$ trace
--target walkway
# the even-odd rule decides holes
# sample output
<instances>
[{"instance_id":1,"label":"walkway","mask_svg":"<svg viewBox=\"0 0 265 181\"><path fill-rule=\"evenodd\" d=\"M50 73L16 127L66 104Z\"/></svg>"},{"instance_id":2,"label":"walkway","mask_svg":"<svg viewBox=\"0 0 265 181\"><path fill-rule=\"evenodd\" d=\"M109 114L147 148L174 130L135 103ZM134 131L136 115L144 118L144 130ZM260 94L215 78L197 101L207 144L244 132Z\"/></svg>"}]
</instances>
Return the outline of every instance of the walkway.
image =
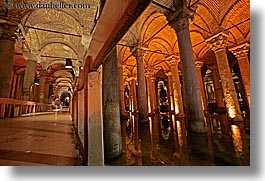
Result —
<instances>
[{"instance_id":1,"label":"walkway","mask_svg":"<svg viewBox=\"0 0 265 181\"><path fill-rule=\"evenodd\" d=\"M52 113L29 116L25 116L17 118L12 118L0 119L0 165L13 166L46 166L50 165L55 166L68 166L81 165L81 161L78 158L78 152L76 149L73 132L72 124L69 113L64 111L60 111Z\"/></svg>"}]
</instances>

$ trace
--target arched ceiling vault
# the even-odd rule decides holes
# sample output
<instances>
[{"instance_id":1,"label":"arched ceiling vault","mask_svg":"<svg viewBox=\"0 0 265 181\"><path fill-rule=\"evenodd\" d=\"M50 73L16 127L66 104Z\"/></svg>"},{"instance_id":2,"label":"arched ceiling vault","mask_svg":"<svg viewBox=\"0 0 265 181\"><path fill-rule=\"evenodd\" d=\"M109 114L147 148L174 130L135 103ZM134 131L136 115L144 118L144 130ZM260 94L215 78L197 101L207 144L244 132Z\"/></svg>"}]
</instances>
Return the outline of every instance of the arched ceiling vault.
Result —
<instances>
[{"instance_id":1,"label":"arched ceiling vault","mask_svg":"<svg viewBox=\"0 0 265 181\"><path fill-rule=\"evenodd\" d=\"M250 0L185 0L186 5L191 8L196 9L193 20L190 25L191 39L194 53L195 61L198 60L205 61L205 65L213 63L209 57L214 56L211 52L209 45L204 41L208 38L224 30L228 35L228 42L227 44L228 48L238 45L245 42L249 42L250 34ZM168 11L176 9L172 0L155 1L161 5L160 6L152 2L130 29L128 33L123 37L122 41L129 46L137 46L137 43L141 42L148 50L145 56L146 67L164 68L164 70L168 69L169 62L163 60L167 54L173 54L178 55L179 53L176 32L169 26L165 16L168 12ZM136 61L132 55L128 58L130 55L130 51L128 48L124 54L123 58L124 69L126 70L124 74L128 74L130 72L135 71ZM177 7L179 1L175 1ZM150 51L158 53L152 53L152 57Z\"/></svg>"},{"instance_id":2,"label":"arched ceiling vault","mask_svg":"<svg viewBox=\"0 0 265 181\"><path fill-rule=\"evenodd\" d=\"M19 21L21 31L24 37L23 43L16 43L22 45L14 58L17 65L26 65L26 60L21 54L26 51L41 55L41 61L45 61L48 65L46 70L50 71L46 78L54 82L60 78L65 77L71 77L70 81L74 81L78 74L80 63L83 63L84 49L84 44L89 44L89 42L81 42L83 36L91 36L98 16L100 4L100 0L63 0L64 3L83 5L82 4L90 5L85 8L39 8L28 8L16 9L18 8L11 9L5 12L0 10L0 16L8 16L9 20L15 19ZM43 0L39 1L33 0L12 0L13 4L33 4L35 5L39 3L44 4L51 3L51 0ZM73 61L74 70L72 70L72 73L65 69L65 58L71 58ZM1 1L0 4L2 10L6 10L6 2ZM52 0L52 4L63 2L60 0ZM42 68L40 66L36 71L36 75L40 75L38 71ZM66 86L70 84L59 84Z\"/></svg>"}]
</instances>

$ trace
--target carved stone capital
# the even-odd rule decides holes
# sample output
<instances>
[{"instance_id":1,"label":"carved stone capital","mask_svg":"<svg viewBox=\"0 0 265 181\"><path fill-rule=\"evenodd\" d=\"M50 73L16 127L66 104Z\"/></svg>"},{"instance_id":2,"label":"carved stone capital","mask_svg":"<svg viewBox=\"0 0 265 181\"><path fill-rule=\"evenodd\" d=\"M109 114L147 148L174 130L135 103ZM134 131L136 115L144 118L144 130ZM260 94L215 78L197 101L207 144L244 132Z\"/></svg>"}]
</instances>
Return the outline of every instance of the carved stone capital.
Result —
<instances>
[{"instance_id":1,"label":"carved stone capital","mask_svg":"<svg viewBox=\"0 0 265 181\"><path fill-rule=\"evenodd\" d=\"M179 56L175 55L171 55L167 57L166 56L166 60L170 61L169 62L169 65L172 66L177 65L178 67L178 64L181 60Z\"/></svg>"},{"instance_id":2,"label":"carved stone capital","mask_svg":"<svg viewBox=\"0 0 265 181\"><path fill-rule=\"evenodd\" d=\"M189 28L189 21L187 17L185 16L183 17L181 17L172 21L169 21L169 25L177 32L184 30Z\"/></svg>"},{"instance_id":3,"label":"carved stone capital","mask_svg":"<svg viewBox=\"0 0 265 181\"><path fill-rule=\"evenodd\" d=\"M146 50L148 50L148 48L143 46L139 46L135 47L132 49L131 50L132 55L136 57L136 58L140 57L144 57L146 54Z\"/></svg>"},{"instance_id":4,"label":"carved stone capital","mask_svg":"<svg viewBox=\"0 0 265 181\"><path fill-rule=\"evenodd\" d=\"M204 62L199 61L195 61L195 65L197 69L201 69L201 68L204 64Z\"/></svg>"},{"instance_id":5,"label":"carved stone capital","mask_svg":"<svg viewBox=\"0 0 265 181\"><path fill-rule=\"evenodd\" d=\"M145 76L148 77L152 77L154 74L154 69L151 69L149 68L145 70Z\"/></svg>"},{"instance_id":6,"label":"carved stone capital","mask_svg":"<svg viewBox=\"0 0 265 181\"><path fill-rule=\"evenodd\" d=\"M23 52L23 53L27 58L27 60L39 62L41 58L39 54L34 54L30 52Z\"/></svg>"},{"instance_id":7,"label":"carved stone capital","mask_svg":"<svg viewBox=\"0 0 265 181\"><path fill-rule=\"evenodd\" d=\"M6 24L7 23L2 23L4 24L0 24L1 34L0 39L8 40L12 41L16 41L16 37L15 32L18 28L18 26Z\"/></svg>"},{"instance_id":8,"label":"carved stone capital","mask_svg":"<svg viewBox=\"0 0 265 181\"><path fill-rule=\"evenodd\" d=\"M136 82L137 78L136 76L131 76L127 78L126 81L131 82L133 80L135 80Z\"/></svg>"},{"instance_id":9,"label":"carved stone capital","mask_svg":"<svg viewBox=\"0 0 265 181\"><path fill-rule=\"evenodd\" d=\"M168 77L173 75L171 71L167 72L166 71L166 76L168 76Z\"/></svg>"},{"instance_id":10,"label":"carved stone capital","mask_svg":"<svg viewBox=\"0 0 265 181\"><path fill-rule=\"evenodd\" d=\"M235 47L228 49L238 58L243 57L248 55L250 45L249 43L245 43L240 45L239 45Z\"/></svg>"},{"instance_id":11,"label":"carved stone capital","mask_svg":"<svg viewBox=\"0 0 265 181\"><path fill-rule=\"evenodd\" d=\"M228 36L226 33L220 32L222 33L219 33L215 35L210 38L206 39L206 41L209 45L213 51L216 51L220 49L224 49L226 46L226 44Z\"/></svg>"}]
</instances>

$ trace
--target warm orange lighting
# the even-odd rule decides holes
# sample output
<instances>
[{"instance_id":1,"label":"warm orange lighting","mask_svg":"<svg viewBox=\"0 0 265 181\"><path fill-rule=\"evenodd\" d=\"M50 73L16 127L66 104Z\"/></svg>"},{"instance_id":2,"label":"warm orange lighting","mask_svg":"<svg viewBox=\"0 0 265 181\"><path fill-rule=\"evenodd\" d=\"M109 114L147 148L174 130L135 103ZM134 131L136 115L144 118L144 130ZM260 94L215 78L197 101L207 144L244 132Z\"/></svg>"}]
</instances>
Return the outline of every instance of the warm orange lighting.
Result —
<instances>
[{"instance_id":1,"label":"warm orange lighting","mask_svg":"<svg viewBox=\"0 0 265 181\"><path fill-rule=\"evenodd\" d=\"M230 106L228 109L228 113L230 118L235 118L236 117L236 113L235 106Z\"/></svg>"},{"instance_id":2,"label":"warm orange lighting","mask_svg":"<svg viewBox=\"0 0 265 181\"><path fill-rule=\"evenodd\" d=\"M241 157L243 153L243 147L242 138L241 136L239 127L236 125L232 125L231 127L232 135L233 143L236 154L239 157Z\"/></svg>"},{"instance_id":3,"label":"warm orange lighting","mask_svg":"<svg viewBox=\"0 0 265 181\"><path fill-rule=\"evenodd\" d=\"M183 147L183 132L181 126L181 122L177 120L176 122L177 124L178 137L179 139L178 138L179 144L180 145L178 146Z\"/></svg>"}]
</instances>

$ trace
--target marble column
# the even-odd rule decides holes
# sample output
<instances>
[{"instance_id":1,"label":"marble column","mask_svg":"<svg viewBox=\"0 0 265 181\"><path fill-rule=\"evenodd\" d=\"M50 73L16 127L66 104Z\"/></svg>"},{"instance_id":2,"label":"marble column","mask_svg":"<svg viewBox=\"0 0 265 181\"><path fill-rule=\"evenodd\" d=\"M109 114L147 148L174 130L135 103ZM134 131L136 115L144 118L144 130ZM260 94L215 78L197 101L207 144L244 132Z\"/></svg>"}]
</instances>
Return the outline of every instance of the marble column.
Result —
<instances>
[{"instance_id":1,"label":"marble column","mask_svg":"<svg viewBox=\"0 0 265 181\"><path fill-rule=\"evenodd\" d=\"M237 58L240 70L241 76L243 83L244 90L247 100L249 108L250 110L250 65L248 57L249 47L250 46L249 43L244 43L244 44L231 48L230 50Z\"/></svg>"},{"instance_id":2,"label":"marble column","mask_svg":"<svg viewBox=\"0 0 265 181\"><path fill-rule=\"evenodd\" d=\"M153 70L149 69L147 69L145 74L147 82L148 97L149 113L151 117L151 126L152 130L150 130L151 138L152 138L151 141L153 148L157 148L159 145L159 128L157 103L157 98L155 90L155 79L153 76Z\"/></svg>"},{"instance_id":3,"label":"marble column","mask_svg":"<svg viewBox=\"0 0 265 181\"><path fill-rule=\"evenodd\" d=\"M223 93L226 105L227 110L230 118L231 118L235 121L243 121L243 119L241 115L241 111L239 105L237 95L232 77L232 76L226 52L226 43L228 36L228 35L222 32L218 34L206 40L206 41L214 52L215 54L216 59L220 77L222 85Z\"/></svg>"},{"instance_id":4,"label":"marble column","mask_svg":"<svg viewBox=\"0 0 265 181\"><path fill-rule=\"evenodd\" d=\"M138 124L138 106L137 102L136 85L136 79L138 78L131 76L128 80L130 84L131 89L130 94L132 102L132 109L133 119L132 124L133 122L132 129L133 127L132 133L133 131L134 145L134 149L137 151L139 151L139 141Z\"/></svg>"},{"instance_id":5,"label":"marble column","mask_svg":"<svg viewBox=\"0 0 265 181\"><path fill-rule=\"evenodd\" d=\"M40 59L40 56L27 52L24 53L24 54L27 58L26 68L24 76L23 85L23 100L29 101L31 96L30 94L34 85L35 72L36 66L37 61Z\"/></svg>"},{"instance_id":6,"label":"marble column","mask_svg":"<svg viewBox=\"0 0 265 181\"><path fill-rule=\"evenodd\" d=\"M199 85L200 86L201 98L203 106L203 109L206 110L207 110L207 101L205 93L204 82L202 76L201 69L203 65L203 62L199 61L196 61L195 63L198 77Z\"/></svg>"},{"instance_id":7,"label":"marble column","mask_svg":"<svg viewBox=\"0 0 265 181\"><path fill-rule=\"evenodd\" d=\"M16 43L14 31L18 28L17 26L6 24L8 23L0 23L1 34L0 35L0 73L1 71L0 78L0 88L1 86L0 93L0 97L5 98L9 98L10 96L11 85L10 84L13 68L13 63L15 47L15 43Z\"/></svg>"},{"instance_id":8,"label":"marble column","mask_svg":"<svg viewBox=\"0 0 265 181\"><path fill-rule=\"evenodd\" d=\"M104 134L104 148L105 158L111 158L119 156L122 152L122 140L121 135L120 112L120 105L119 86L117 60L117 55L116 48L114 48L105 60L103 64L103 112Z\"/></svg>"},{"instance_id":9,"label":"marble column","mask_svg":"<svg viewBox=\"0 0 265 181\"><path fill-rule=\"evenodd\" d=\"M229 126L226 113L226 110L223 98L223 93L221 85L219 81L219 76L217 68L217 66L211 66L210 69L212 72L212 79L215 93L216 97L217 110L220 121L221 126L221 130L224 135L229 135Z\"/></svg>"},{"instance_id":10,"label":"marble column","mask_svg":"<svg viewBox=\"0 0 265 181\"><path fill-rule=\"evenodd\" d=\"M183 77L186 95L187 101L187 114L186 112L188 123L188 128L190 132L197 133L206 133L204 114L201 101L200 87L198 81L196 69L194 61L193 52L189 28L189 22L187 17L184 15L169 21L169 25L174 29L177 35L179 47L182 66Z\"/></svg>"},{"instance_id":11,"label":"marble column","mask_svg":"<svg viewBox=\"0 0 265 181\"><path fill-rule=\"evenodd\" d=\"M47 72L47 70L45 69L41 69L40 73L39 86L39 101L40 103L44 103L45 91L45 79Z\"/></svg>"},{"instance_id":12,"label":"marble column","mask_svg":"<svg viewBox=\"0 0 265 181\"><path fill-rule=\"evenodd\" d=\"M182 93L181 89L181 85L179 76L178 65L180 61L180 58L174 57L176 56L171 56L170 59L170 68L172 72L172 80L173 90L174 106L175 114L179 117L184 117L185 115L183 105Z\"/></svg>"},{"instance_id":13,"label":"marble column","mask_svg":"<svg viewBox=\"0 0 265 181\"><path fill-rule=\"evenodd\" d=\"M147 99L146 82L144 74L145 72L144 58L145 52L143 48L144 47L137 47L133 50L133 54L136 58L137 62L137 74L138 84L137 91L138 95L137 96L138 101L138 106L139 122L148 122L148 106Z\"/></svg>"},{"instance_id":14,"label":"marble column","mask_svg":"<svg viewBox=\"0 0 265 181\"><path fill-rule=\"evenodd\" d=\"M103 119L102 92L102 67L100 67L97 71L89 72L87 76L87 94L88 100L84 100L89 102L87 104L88 119L87 123L88 122L86 130L88 131L87 135L88 141L88 165L95 166L103 166L104 164L104 152L103 123Z\"/></svg>"},{"instance_id":15,"label":"marble column","mask_svg":"<svg viewBox=\"0 0 265 181\"><path fill-rule=\"evenodd\" d=\"M172 113L174 113L175 108L174 103L174 98L173 93L174 95L173 90L173 81L172 74L173 76L172 72L167 72L166 74L168 78L168 96L169 94L168 98L169 96L170 113L174 112Z\"/></svg>"},{"instance_id":16,"label":"marble column","mask_svg":"<svg viewBox=\"0 0 265 181\"><path fill-rule=\"evenodd\" d=\"M123 66L121 60L118 60L117 67L118 77L119 85L119 89L120 105L120 111L121 117L125 119L128 118L128 114L126 110L125 109L125 104L124 89L123 73Z\"/></svg>"}]
</instances>

